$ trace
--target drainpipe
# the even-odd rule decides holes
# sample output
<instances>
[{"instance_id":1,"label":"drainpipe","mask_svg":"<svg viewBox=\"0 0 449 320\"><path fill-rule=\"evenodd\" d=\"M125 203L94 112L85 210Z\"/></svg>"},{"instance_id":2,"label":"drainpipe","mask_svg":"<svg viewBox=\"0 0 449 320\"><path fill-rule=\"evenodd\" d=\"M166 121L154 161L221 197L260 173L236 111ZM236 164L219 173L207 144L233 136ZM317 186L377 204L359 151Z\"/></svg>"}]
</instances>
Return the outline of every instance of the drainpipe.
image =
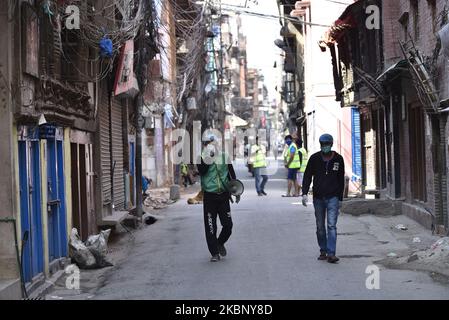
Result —
<instances>
[{"instance_id":1,"label":"drainpipe","mask_svg":"<svg viewBox=\"0 0 449 320\"><path fill-rule=\"evenodd\" d=\"M11 217L6 217L8 218L0 218L0 223L13 223L16 253L16 257L19 269L20 278L22 294L22 297L28 298L27 292L26 291L24 282L22 266L20 257L19 252L18 243L16 223L16 219Z\"/></svg>"}]
</instances>

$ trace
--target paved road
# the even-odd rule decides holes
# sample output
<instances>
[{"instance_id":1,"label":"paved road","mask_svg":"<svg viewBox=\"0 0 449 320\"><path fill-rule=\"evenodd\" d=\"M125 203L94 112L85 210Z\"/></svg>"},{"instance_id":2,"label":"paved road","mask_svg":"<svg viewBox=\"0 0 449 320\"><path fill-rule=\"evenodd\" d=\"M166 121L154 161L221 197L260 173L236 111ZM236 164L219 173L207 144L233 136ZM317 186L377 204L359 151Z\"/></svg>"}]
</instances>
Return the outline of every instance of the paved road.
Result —
<instances>
[{"instance_id":1,"label":"paved road","mask_svg":"<svg viewBox=\"0 0 449 320\"><path fill-rule=\"evenodd\" d=\"M205 240L201 205L186 205L186 197L163 212L164 218L136 233L135 245L126 261L109 272L103 287L98 290L95 299L428 299L449 299L449 286L434 281L427 273L401 270L391 270L380 267L380 290L367 290L365 283L368 276L365 272L367 266L384 257L390 252L408 252L413 235L420 235L424 246L434 240L429 233L404 216L386 218L369 216L355 217L342 214L339 219L338 230L339 236L337 254L342 258L339 264L334 265L316 259L319 252L315 236L315 221L311 205L305 208L299 204L300 198L281 198L286 186L283 169L271 178L267 187L268 197L258 197L254 190L253 180L240 162L237 166L238 175L245 183L246 191L240 204L232 206L234 225L233 233L227 245L228 256L216 263L209 262L209 254ZM409 226L407 233L390 228L397 223L403 223Z\"/></svg>"}]
</instances>

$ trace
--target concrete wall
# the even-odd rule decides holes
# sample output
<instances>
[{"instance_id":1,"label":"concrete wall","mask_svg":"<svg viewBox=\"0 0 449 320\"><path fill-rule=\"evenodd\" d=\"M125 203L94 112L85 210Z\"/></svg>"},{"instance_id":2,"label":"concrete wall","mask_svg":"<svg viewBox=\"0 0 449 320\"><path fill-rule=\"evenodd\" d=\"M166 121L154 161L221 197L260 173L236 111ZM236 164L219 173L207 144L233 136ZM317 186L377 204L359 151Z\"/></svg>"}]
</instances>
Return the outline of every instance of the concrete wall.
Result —
<instances>
[{"instance_id":1,"label":"concrete wall","mask_svg":"<svg viewBox=\"0 0 449 320\"><path fill-rule=\"evenodd\" d=\"M13 34L12 24L8 23L8 5L2 5L0 9L0 28L2 31L0 34L0 44L3 50L0 50L0 70L3 79L0 82L0 137L2 137L0 144L0 202L2 205L0 212L0 218L13 217L19 220L16 198L16 172L14 152L10 152L14 149L15 138L13 134L13 128L12 103L9 86L12 80L13 38ZM14 229L12 223L0 223L0 280L5 279L14 279L19 277L14 240ZM20 238L20 225L17 231Z\"/></svg>"}]
</instances>

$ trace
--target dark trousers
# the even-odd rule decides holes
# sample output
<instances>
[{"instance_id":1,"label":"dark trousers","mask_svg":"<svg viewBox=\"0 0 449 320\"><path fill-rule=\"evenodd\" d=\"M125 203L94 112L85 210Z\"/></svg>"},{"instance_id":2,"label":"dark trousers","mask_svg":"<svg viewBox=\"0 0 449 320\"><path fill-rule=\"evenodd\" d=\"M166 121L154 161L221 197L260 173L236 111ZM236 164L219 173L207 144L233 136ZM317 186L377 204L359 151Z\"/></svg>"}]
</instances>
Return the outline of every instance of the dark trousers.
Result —
<instances>
[{"instance_id":1,"label":"dark trousers","mask_svg":"<svg viewBox=\"0 0 449 320\"><path fill-rule=\"evenodd\" d=\"M205 231L208 248L211 254L215 255L219 253L218 248L218 244L225 244L231 235L233 226L230 209L229 197L228 193L217 194L205 192L203 200L204 218ZM217 215L219 217L222 229L217 240L217 237Z\"/></svg>"},{"instance_id":2,"label":"dark trousers","mask_svg":"<svg viewBox=\"0 0 449 320\"><path fill-rule=\"evenodd\" d=\"M185 175L182 176L183 180L183 185L185 186L194 184L193 183L193 182L189 174Z\"/></svg>"}]
</instances>

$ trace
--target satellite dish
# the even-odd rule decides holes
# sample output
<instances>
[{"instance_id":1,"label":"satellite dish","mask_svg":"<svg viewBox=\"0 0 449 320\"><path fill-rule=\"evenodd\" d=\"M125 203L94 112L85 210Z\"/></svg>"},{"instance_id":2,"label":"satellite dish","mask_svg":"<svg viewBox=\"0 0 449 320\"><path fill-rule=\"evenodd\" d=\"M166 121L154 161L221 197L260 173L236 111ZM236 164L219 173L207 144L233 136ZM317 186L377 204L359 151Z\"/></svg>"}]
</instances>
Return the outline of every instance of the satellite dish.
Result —
<instances>
[{"instance_id":1,"label":"satellite dish","mask_svg":"<svg viewBox=\"0 0 449 320\"><path fill-rule=\"evenodd\" d=\"M234 179L232 180L230 180L228 184L228 189L232 196L239 196L243 194L244 190L244 186L242 182L240 180Z\"/></svg>"}]
</instances>

